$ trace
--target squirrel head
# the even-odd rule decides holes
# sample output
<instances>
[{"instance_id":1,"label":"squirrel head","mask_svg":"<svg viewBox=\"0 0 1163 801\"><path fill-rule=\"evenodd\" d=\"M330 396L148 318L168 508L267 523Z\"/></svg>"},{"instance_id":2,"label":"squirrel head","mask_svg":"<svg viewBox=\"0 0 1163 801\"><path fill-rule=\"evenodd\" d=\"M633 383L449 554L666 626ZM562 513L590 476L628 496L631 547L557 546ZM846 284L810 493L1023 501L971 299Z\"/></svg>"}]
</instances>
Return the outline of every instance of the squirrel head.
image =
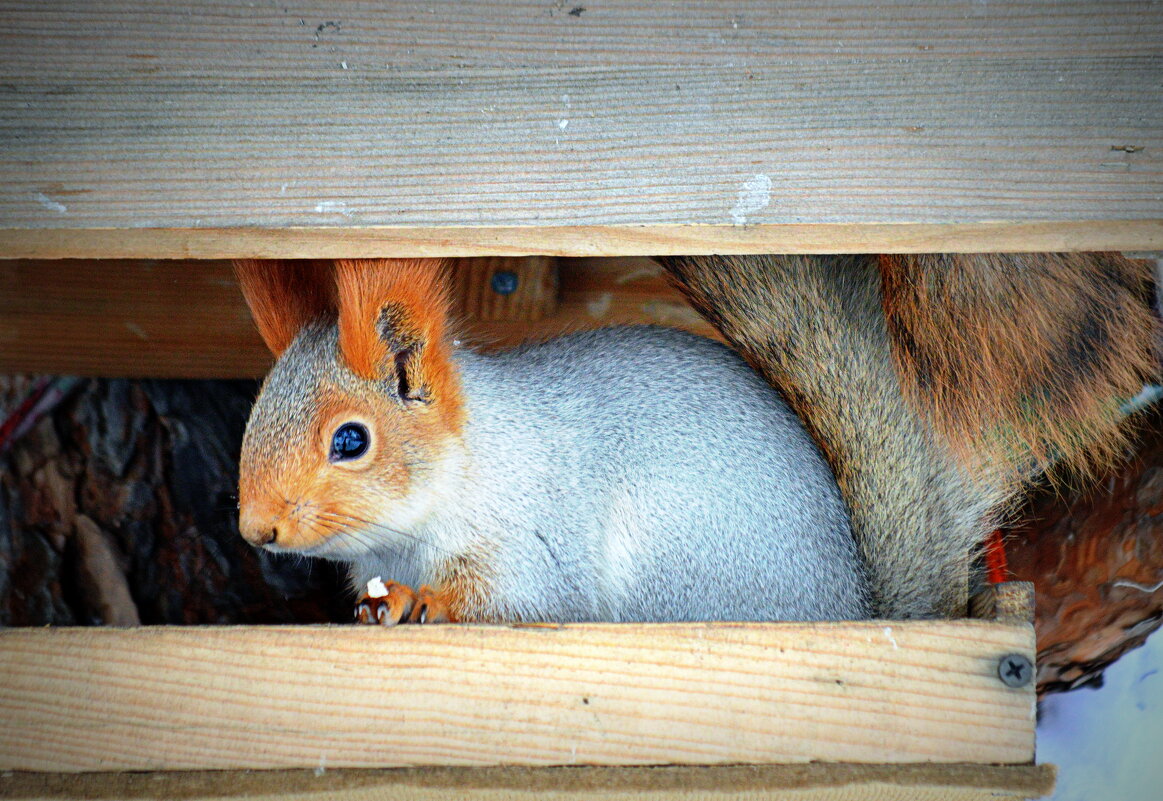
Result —
<instances>
[{"instance_id":1,"label":"squirrel head","mask_svg":"<svg viewBox=\"0 0 1163 801\"><path fill-rule=\"evenodd\" d=\"M348 560L371 550L402 545L407 531L431 511L441 472L455 455L463 419L463 403L446 333L448 297L441 261L397 259L291 263L249 260L235 261L235 270L261 336L277 358L255 403L243 438L239 483L240 532L251 544Z\"/></svg>"}]
</instances>

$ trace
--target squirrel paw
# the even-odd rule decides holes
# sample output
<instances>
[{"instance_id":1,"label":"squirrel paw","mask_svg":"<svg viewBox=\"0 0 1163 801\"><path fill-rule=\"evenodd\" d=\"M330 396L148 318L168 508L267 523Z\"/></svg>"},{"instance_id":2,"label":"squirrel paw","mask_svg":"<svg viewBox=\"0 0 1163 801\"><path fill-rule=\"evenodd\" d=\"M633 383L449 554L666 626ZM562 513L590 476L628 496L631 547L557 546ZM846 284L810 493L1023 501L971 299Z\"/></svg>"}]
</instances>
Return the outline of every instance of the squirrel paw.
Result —
<instances>
[{"instance_id":1,"label":"squirrel paw","mask_svg":"<svg viewBox=\"0 0 1163 801\"><path fill-rule=\"evenodd\" d=\"M404 623L430 624L451 622L452 618L446 601L428 586L423 586L414 592L410 587L394 582L386 582L387 594L380 597L371 597L365 594L356 602L355 617L360 624L378 624L386 626L393 626Z\"/></svg>"}]
</instances>

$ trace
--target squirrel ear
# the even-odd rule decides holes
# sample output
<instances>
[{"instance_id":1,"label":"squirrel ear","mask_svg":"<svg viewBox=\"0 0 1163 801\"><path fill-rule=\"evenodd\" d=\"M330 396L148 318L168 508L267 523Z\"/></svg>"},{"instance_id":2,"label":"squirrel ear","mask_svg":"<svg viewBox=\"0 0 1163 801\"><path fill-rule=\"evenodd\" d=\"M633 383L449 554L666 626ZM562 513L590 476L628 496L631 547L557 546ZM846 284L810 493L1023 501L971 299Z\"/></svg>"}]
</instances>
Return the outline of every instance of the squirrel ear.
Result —
<instances>
[{"instance_id":1,"label":"squirrel ear","mask_svg":"<svg viewBox=\"0 0 1163 801\"><path fill-rule=\"evenodd\" d=\"M449 301L444 261L437 259L362 259L337 261L335 265L339 307L339 348L343 359L356 374L366 379L394 379L400 399L427 402L438 396L450 396L454 387L450 355L445 335Z\"/></svg>"},{"instance_id":2,"label":"squirrel ear","mask_svg":"<svg viewBox=\"0 0 1163 801\"><path fill-rule=\"evenodd\" d=\"M323 261L296 261L249 259L233 260L234 271L259 332L268 347L277 358L287 348L301 329L314 320L335 315L336 306L335 287L329 262Z\"/></svg>"}]
</instances>

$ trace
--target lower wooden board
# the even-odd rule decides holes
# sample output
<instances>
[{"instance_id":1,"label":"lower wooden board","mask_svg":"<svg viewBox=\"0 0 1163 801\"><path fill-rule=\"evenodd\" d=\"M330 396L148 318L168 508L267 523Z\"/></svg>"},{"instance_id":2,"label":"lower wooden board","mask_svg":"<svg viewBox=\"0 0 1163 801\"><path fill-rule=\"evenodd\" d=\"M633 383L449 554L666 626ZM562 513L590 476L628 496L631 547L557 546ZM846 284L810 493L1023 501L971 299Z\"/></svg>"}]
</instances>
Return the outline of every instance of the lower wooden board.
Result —
<instances>
[{"instance_id":1,"label":"lower wooden board","mask_svg":"<svg viewBox=\"0 0 1163 801\"><path fill-rule=\"evenodd\" d=\"M12 799L181 799L188 801L323 799L330 801L423 801L452 798L509 801L550 798L562 801L589 799L651 801L755 801L762 799L797 801L889 801L894 798L915 801L984 801L992 799L1043 797L1051 792L1056 774L1052 766L918 765L885 766L819 763L806 765L706 766L638 768L445 768L374 770L236 772L230 771L94 774L51 774L19 773L0 776L0 797Z\"/></svg>"},{"instance_id":2,"label":"lower wooden board","mask_svg":"<svg viewBox=\"0 0 1163 801\"><path fill-rule=\"evenodd\" d=\"M1034 697L1032 684L1016 690L998 680L998 659L1009 653L1034 654L1033 627L970 620L815 624L583 624L563 626L449 626L384 628L351 626L0 630L0 770L63 771L168 770L522 765L533 766L843 762L1029 764L1034 757Z\"/></svg>"}]
</instances>

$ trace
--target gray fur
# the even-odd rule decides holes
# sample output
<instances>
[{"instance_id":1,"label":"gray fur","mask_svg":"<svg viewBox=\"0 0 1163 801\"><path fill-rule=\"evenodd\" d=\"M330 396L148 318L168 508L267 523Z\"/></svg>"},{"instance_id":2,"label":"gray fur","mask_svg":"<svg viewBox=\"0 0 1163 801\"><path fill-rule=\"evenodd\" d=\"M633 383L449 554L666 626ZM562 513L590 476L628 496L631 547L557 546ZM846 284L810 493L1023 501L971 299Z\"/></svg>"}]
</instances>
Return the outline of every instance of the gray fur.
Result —
<instances>
[{"instance_id":1,"label":"gray fur","mask_svg":"<svg viewBox=\"0 0 1163 801\"><path fill-rule=\"evenodd\" d=\"M376 575L415 586L433 581L435 565L446 556L486 545L492 552L489 595L496 619L552 621L812 620L866 618L869 614L868 589L843 502L830 470L793 411L734 352L717 343L670 329L635 327L584 332L490 356L459 349L454 355L467 405L463 461L434 511L403 540L395 538L364 554L347 554L356 588ZM284 363L316 362L335 340L308 330L283 358L263 392L281 395L284 415L288 394L298 395L306 408L312 375ZM275 382L300 385L295 392L270 387ZM260 397L254 416L266 416Z\"/></svg>"}]
</instances>

